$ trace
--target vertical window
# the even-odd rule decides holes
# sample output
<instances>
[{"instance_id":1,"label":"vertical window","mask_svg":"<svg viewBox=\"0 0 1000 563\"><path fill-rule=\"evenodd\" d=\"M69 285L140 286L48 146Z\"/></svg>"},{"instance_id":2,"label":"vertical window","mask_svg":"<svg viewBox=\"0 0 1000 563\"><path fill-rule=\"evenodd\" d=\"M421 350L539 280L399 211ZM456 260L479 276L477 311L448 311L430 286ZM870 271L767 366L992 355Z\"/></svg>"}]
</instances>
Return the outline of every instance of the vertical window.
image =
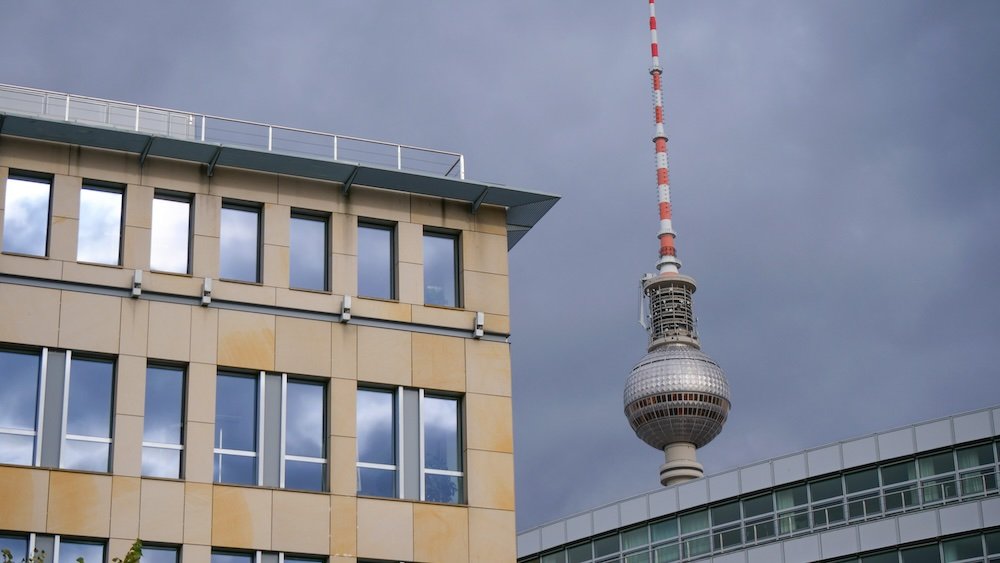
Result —
<instances>
[{"instance_id":1,"label":"vertical window","mask_svg":"<svg viewBox=\"0 0 1000 563\"><path fill-rule=\"evenodd\" d=\"M254 553L237 552L215 551L213 549L211 556L211 563L254 563Z\"/></svg>"},{"instance_id":2,"label":"vertical window","mask_svg":"<svg viewBox=\"0 0 1000 563\"><path fill-rule=\"evenodd\" d=\"M224 201L221 212L220 251L220 277L229 280L252 282L260 282L260 231L261 209L255 206Z\"/></svg>"},{"instance_id":3,"label":"vertical window","mask_svg":"<svg viewBox=\"0 0 1000 563\"><path fill-rule=\"evenodd\" d=\"M392 226L382 224L359 222L358 231L358 294L362 296L386 299L395 299L395 251L394 230Z\"/></svg>"},{"instance_id":4,"label":"vertical window","mask_svg":"<svg viewBox=\"0 0 1000 563\"><path fill-rule=\"evenodd\" d=\"M456 307L460 305L459 294L458 235L430 231L425 231L423 237L424 283L424 304Z\"/></svg>"},{"instance_id":5,"label":"vertical window","mask_svg":"<svg viewBox=\"0 0 1000 563\"><path fill-rule=\"evenodd\" d=\"M123 225L122 214L124 194L121 188L107 187L94 183L84 184L80 194L79 231L77 257L77 261L114 265L120 264L121 248L121 237Z\"/></svg>"},{"instance_id":6,"label":"vertical window","mask_svg":"<svg viewBox=\"0 0 1000 563\"><path fill-rule=\"evenodd\" d=\"M152 270L185 274L190 273L190 256L191 238L190 234L191 214L191 197L161 192L157 192L153 201L152 212L150 266Z\"/></svg>"},{"instance_id":7,"label":"vertical window","mask_svg":"<svg viewBox=\"0 0 1000 563\"><path fill-rule=\"evenodd\" d=\"M27 558L29 541L27 536L0 534L0 550L6 550L10 552L15 563L19 563Z\"/></svg>"},{"instance_id":8,"label":"vertical window","mask_svg":"<svg viewBox=\"0 0 1000 563\"><path fill-rule=\"evenodd\" d=\"M42 359L41 354L8 350L0 350L0 387L3 391L0 401L0 463L32 465L35 458L40 382Z\"/></svg>"},{"instance_id":9,"label":"vertical window","mask_svg":"<svg viewBox=\"0 0 1000 563\"><path fill-rule=\"evenodd\" d=\"M151 365L147 367L145 393L145 409L142 451L142 476L179 478L181 474L184 390L184 372L183 368Z\"/></svg>"},{"instance_id":10,"label":"vertical window","mask_svg":"<svg viewBox=\"0 0 1000 563\"><path fill-rule=\"evenodd\" d=\"M48 240L51 180L37 178L12 176L7 178L4 212L3 251L38 256L47 256Z\"/></svg>"},{"instance_id":11,"label":"vertical window","mask_svg":"<svg viewBox=\"0 0 1000 563\"><path fill-rule=\"evenodd\" d=\"M104 563L105 559L105 547L103 543L60 539L57 545L58 557L55 563L73 563L82 558L87 563Z\"/></svg>"},{"instance_id":12,"label":"vertical window","mask_svg":"<svg viewBox=\"0 0 1000 563\"><path fill-rule=\"evenodd\" d=\"M144 543L142 547L142 554L141 559L142 563L176 563L179 561L177 548L168 546L153 546Z\"/></svg>"},{"instance_id":13,"label":"vertical window","mask_svg":"<svg viewBox=\"0 0 1000 563\"><path fill-rule=\"evenodd\" d=\"M214 478L215 482L253 485L258 484L257 451L258 447L258 394L259 380L252 376L220 373L217 378L216 407Z\"/></svg>"},{"instance_id":14,"label":"vertical window","mask_svg":"<svg viewBox=\"0 0 1000 563\"><path fill-rule=\"evenodd\" d=\"M329 231L327 218L300 212L293 212L291 216L290 229L290 286L294 288L324 291L329 289L328 263L329 251L328 247Z\"/></svg>"},{"instance_id":15,"label":"vertical window","mask_svg":"<svg viewBox=\"0 0 1000 563\"><path fill-rule=\"evenodd\" d=\"M66 375L65 386L66 411L64 415L64 436L61 453L60 468L107 472L109 470L112 428L112 403L114 384L114 363L109 360L71 357L69 370Z\"/></svg>"},{"instance_id":16,"label":"vertical window","mask_svg":"<svg viewBox=\"0 0 1000 563\"><path fill-rule=\"evenodd\" d=\"M422 399L421 410L423 457L423 500L448 503L462 503L463 479L462 449L460 432L461 424L461 417L458 399L449 397L434 397L425 395Z\"/></svg>"},{"instance_id":17,"label":"vertical window","mask_svg":"<svg viewBox=\"0 0 1000 563\"><path fill-rule=\"evenodd\" d=\"M286 379L285 392L285 403L282 409L284 416L283 463L281 487L319 491L325 490L326 474L326 439L325 386L320 383Z\"/></svg>"},{"instance_id":18,"label":"vertical window","mask_svg":"<svg viewBox=\"0 0 1000 563\"><path fill-rule=\"evenodd\" d=\"M395 426L395 395L389 391L369 389L358 389L357 401L358 494L372 496L395 497L397 477Z\"/></svg>"}]
</instances>

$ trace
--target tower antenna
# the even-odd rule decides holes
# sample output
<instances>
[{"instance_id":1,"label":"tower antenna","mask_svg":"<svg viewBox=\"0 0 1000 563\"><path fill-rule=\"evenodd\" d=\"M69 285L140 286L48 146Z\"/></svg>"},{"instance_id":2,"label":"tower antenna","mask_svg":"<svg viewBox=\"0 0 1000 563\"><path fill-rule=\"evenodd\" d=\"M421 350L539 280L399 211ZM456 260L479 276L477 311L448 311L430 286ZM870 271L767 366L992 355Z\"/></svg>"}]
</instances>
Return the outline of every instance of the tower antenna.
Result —
<instances>
[{"instance_id":1,"label":"tower antenna","mask_svg":"<svg viewBox=\"0 0 1000 563\"><path fill-rule=\"evenodd\" d=\"M652 77L655 120L655 143L659 213L659 258L656 265L658 274L646 274L642 279L642 292L647 305L648 352L633 369L627 380L624 392L624 412L639 439L664 452L665 462L660 468L660 482L665 486L703 476L703 469L696 459L696 449L705 445L721 432L731 406L728 382L722 369L701 350L693 312L693 295L696 290L695 279L679 273L680 263L676 256L675 235L673 231L662 88L662 70L660 66L655 0L649 0L652 65L649 72Z\"/></svg>"}]
</instances>

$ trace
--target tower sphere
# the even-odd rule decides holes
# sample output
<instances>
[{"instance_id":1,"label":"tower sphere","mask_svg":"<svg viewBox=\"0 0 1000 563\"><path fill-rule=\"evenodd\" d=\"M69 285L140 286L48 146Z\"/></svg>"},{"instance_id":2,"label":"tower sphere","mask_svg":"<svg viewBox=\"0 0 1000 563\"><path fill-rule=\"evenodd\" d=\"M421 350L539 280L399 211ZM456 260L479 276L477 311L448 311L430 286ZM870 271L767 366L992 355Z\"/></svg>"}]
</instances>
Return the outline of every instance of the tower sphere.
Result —
<instances>
[{"instance_id":1,"label":"tower sphere","mask_svg":"<svg viewBox=\"0 0 1000 563\"><path fill-rule=\"evenodd\" d=\"M699 448L710 442L721 431L731 407L729 386L723 371L713 360L697 348L681 345L669 345L653 349L636 364L627 380L624 392L625 414L638 437L654 448L662 450L672 443L690 443Z\"/></svg>"}]
</instances>

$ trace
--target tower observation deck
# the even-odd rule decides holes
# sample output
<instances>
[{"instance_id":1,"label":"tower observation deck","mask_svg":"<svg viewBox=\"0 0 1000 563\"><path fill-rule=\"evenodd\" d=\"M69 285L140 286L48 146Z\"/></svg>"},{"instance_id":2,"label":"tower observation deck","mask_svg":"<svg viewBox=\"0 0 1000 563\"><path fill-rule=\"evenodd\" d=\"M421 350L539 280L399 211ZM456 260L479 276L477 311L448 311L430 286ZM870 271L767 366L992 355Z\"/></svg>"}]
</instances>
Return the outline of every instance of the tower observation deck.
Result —
<instances>
[{"instance_id":1,"label":"tower observation deck","mask_svg":"<svg viewBox=\"0 0 1000 563\"><path fill-rule=\"evenodd\" d=\"M670 200L667 140L664 129L661 76L654 0L649 0L652 64L649 72L652 78L656 131L653 139L656 150L658 199L660 216L658 274L646 274L642 279L642 292L647 304L644 323L649 333L648 352L634 367L627 380L624 392L624 410L631 426L639 438L665 454L665 462L660 469L660 481L664 486L703 476L703 467L696 461L695 450L707 444L719 434L727 418L731 406L729 388L724 372L710 357L701 351L693 310L693 295L696 290L695 279L678 273L681 265L677 258Z\"/></svg>"}]
</instances>

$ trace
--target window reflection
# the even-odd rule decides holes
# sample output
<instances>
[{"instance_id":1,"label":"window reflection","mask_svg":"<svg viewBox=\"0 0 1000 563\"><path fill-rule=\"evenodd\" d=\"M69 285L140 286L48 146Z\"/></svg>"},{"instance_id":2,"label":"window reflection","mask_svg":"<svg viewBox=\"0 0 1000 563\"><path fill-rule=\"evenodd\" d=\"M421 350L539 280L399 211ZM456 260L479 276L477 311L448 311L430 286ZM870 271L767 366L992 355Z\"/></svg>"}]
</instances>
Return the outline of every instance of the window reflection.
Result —
<instances>
[{"instance_id":1,"label":"window reflection","mask_svg":"<svg viewBox=\"0 0 1000 563\"><path fill-rule=\"evenodd\" d=\"M395 415L394 394L388 391L359 389L357 395L358 494L364 495L392 497L396 495L396 462L394 420Z\"/></svg>"},{"instance_id":2,"label":"window reflection","mask_svg":"<svg viewBox=\"0 0 1000 563\"><path fill-rule=\"evenodd\" d=\"M256 484L257 427L258 383L257 377L220 373L217 378L215 440L215 481L221 483Z\"/></svg>"},{"instance_id":3,"label":"window reflection","mask_svg":"<svg viewBox=\"0 0 1000 563\"><path fill-rule=\"evenodd\" d=\"M32 353L0 350L0 387L3 391L0 395L0 463L31 465L33 460L37 410L40 363L40 355Z\"/></svg>"},{"instance_id":4,"label":"window reflection","mask_svg":"<svg viewBox=\"0 0 1000 563\"><path fill-rule=\"evenodd\" d=\"M432 232L425 232L423 238L424 282L424 300L425 304L453 307L458 305L457 291L458 267L457 255L458 241L455 235Z\"/></svg>"},{"instance_id":5,"label":"window reflection","mask_svg":"<svg viewBox=\"0 0 1000 563\"><path fill-rule=\"evenodd\" d=\"M143 429L142 473L145 476L180 478L183 419L184 370L176 367L160 366L147 366L144 424Z\"/></svg>"},{"instance_id":6,"label":"window reflection","mask_svg":"<svg viewBox=\"0 0 1000 563\"><path fill-rule=\"evenodd\" d=\"M152 212L150 268L158 271L178 273L189 273L189 263L191 200L162 194L157 194L153 201Z\"/></svg>"},{"instance_id":7,"label":"window reflection","mask_svg":"<svg viewBox=\"0 0 1000 563\"><path fill-rule=\"evenodd\" d=\"M220 277L225 279L250 282L259 282L259 259L260 243L259 232L260 210L252 207L230 204L224 204L221 213L220 248Z\"/></svg>"},{"instance_id":8,"label":"window reflection","mask_svg":"<svg viewBox=\"0 0 1000 563\"><path fill-rule=\"evenodd\" d=\"M28 538L24 536L8 535L0 534L0 550L6 550L10 551L15 562L19 562L27 558L28 550Z\"/></svg>"},{"instance_id":9,"label":"window reflection","mask_svg":"<svg viewBox=\"0 0 1000 563\"><path fill-rule=\"evenodd\" d=\"M425 501L456 503L461 501L462 482L461 441L459 430L460 420L458 399L451 398L425 396L421 406L421 418L423 426L424 444Z\"/></svg>"},{"instance_id":10,"label":"window reflection","mask_svg":"<svg viewBox=\"0 0 1000 563\"><path fill-rule=\"evenodd\" d=\"M104 563L105 551L104 545L99 543L85 542L63 540L59 542L59 560L55 563L73 563L81 558L87 563Z\"/></svg>"},{"instance_id":11,"label":"window reflection","mask_svg":"<svg viewBox=\"0 0 1000 563\"><path fill-rule=\"evenodd\" d=\"M65 468L107 472L109 467L112 418L113 376L113 362L106 360L72 357L71 361L70 376L68 388L68 409L66 415L66 435L61 452L61 467Z\"/></svg>"},{"instance_id":12,"label":"window reflection","mask_svg":"<svg viewBox=\"0 0 1000 563\"><path fill-rule=\"evenodd\" d=\"M80 207L77 261L116 265L120 263L120 247L122 224L122 208L123 194L121 190L112 189L95 186L84 186L80 193Z\"/></svg>"},{"instance_id":13,"label":"window reflection","mask_svg":"<svg viewBox=\"0 0 1000 563\"><path fill-rule=\"evenodd\" d=\"M328 251L327 244L328 234L328 222L325 218L304 214L293 214L290 223L289 259L290 265L290 286L296 288L322 291L328 289L327 275Z\"/></svg>"},{"instance_id":14,"label":"window reflection","mask_svg":"<svg viewBox=\"0 0 1000 563\"><path fill-rule=\"evenodd\" d=\"M287 384L286 409L285 476L285 487L290 488L321 491L325 489L326 463L325 440L325 387L319 383L289 380Z\"/></svg>"},{"instance_id":15,"label":"window reflection","mask_svg":"<svg viewBox=\"0 0 1000 563\"><path fill-rule=\"evenodd\" d=\"M178 549L174 547L152 546L144 543L142 547L142 555L141 559L142 563L178 563Z\"/></svg>"},{"instance_id":16,"label":"window reflection","mask_svg":"<svg viewBox=\"0 0 1000 563\"><path fill-rule=\"evenodd\" d=\"M358 229L358 293L362 296L389 299L395 298L394 285L394 253L393 228L388 226L360 223Z\"/></svg>"},{"instance_id":17,"label":"window reflection","mask_svg":"<svg viewBox=\"0 0 1000 563\"><path fill-rule=\"evenodd\" d=\"M43 179L7 177L4 214L3 251L39 256L45 256L47 252L47 243L50 189L50 181Z\"/></svg>"}]
</instances>

